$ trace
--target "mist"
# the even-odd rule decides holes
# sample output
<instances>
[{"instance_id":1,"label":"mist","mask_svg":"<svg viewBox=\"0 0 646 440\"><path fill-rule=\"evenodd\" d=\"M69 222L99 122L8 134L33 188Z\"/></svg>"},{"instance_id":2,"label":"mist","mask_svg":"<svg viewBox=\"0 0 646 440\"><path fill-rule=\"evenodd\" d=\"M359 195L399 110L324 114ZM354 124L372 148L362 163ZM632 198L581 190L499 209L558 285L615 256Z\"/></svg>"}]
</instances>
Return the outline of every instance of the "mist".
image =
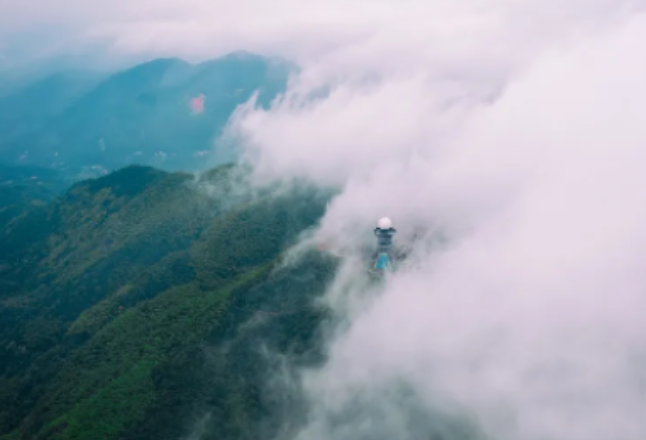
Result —
<instances>
[{"instance_id":1,"label":"mist","mask_svg":"<svg viewBox=\"0 0 646 440\"><path fill-rule=\"evenodd\" d=\"M0 19L0 49L6 52L8 36L54 23L66 32L55 50L100 43L107 52L121 56L179 56L195 62L241 49L293 59L301 67L286 93L265 110L251 102L234 115L227 134L239 137L245 162L251 165L258 183L298 180L338 189L314 238L346 258L325 300L346 318L329 343L329 360L323 368L301 371L300 379L310 405L309 418L296 437L300 440L351 439L478 438L529 440L641 440L645 439L646 283L642 262L646 261L646 173L642 172L646 153L646 60L642 55L646 32L645 0L493 1L482 4L473 0L341 1L179 1L97 2L90 9L71 0L59 0L36 10L4 2ZM391 216L398 231L395 243L412 247L407 262L378 289L367 291L359 248L370 242L373 225L380 216Z\"/></svg>"},{"instance_id":2,"label":"mist","mask_svg":"<svg viewBox=\"0 0 646 440\"><path fill-rule=\"evenodd\" d=\"M343 189L329 207L318 234L321 240L335 243L349 258L327 298L351 323L332 340L325 368L303 372L302 379L312 406L310 419L296 438L307 440L331 438L427 438L450 418L432 419L438 408L455 417L465 417L481 434L459 434L454 427L441 438L549 439L600 440L645 438L646 282L642 265L646 258L646 175L644 171L646 128L642 121L646 103L646 63L639 53L646 36L646 17L630 4L568 2L562 5L525 2L522 7L500 2L485 14L463 1L444 15L441 3L425 29L410 4L409 33L397 22L359 43L340 48L305 65L286 95L266 111L251 106L239 113L231 126L245 141L245 157L261 180L300 178ZM389 215L400 232L396 240L411 241L412 229L418 232L408 264L386 280L379 292L364 296L360 265L352 265L353 252L364 243L378 217ZM440 232L447 240L442 247L428 245ZM399 386L412 391L401 395Z\"/></svg>"}]
</instances>

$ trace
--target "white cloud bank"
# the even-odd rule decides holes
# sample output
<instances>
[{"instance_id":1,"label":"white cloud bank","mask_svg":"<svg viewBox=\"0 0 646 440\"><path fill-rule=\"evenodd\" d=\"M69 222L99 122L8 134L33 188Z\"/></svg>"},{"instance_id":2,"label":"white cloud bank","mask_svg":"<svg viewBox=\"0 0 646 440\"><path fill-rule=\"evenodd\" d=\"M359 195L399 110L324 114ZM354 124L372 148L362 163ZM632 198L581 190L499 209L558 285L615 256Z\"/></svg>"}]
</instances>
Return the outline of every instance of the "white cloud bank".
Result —
<instances>
[{"instance_id":1,"label":"white cloud bank","mask_svg":"<svg viewBox=\"0 0 646 440\"><path fill-rule=\"evenodd\" d=\"M307 64L288 95L269 111L253 110L242 112L234 127L247 138L247 151L262 178L297 176L344 187L343 193L330 205L320 235L350 244L380 216L389 214L403 233L414 227L433 225L448 230L451 245L444 250L415 255L418 265L395 275L368 309L353 317L352 327L332 344L329 365L304 377L315 407L311 421L298 436L303 440L335 438L416 438L418 426L405 419L412 410L384 389L403 377L429 405L458 406L476 415L486 433L497 439L548 440L643 440L646 436L646 157L646 58L640 55L646 38L646 16L625 3L575 2L499 2L480 17L474 4L458 1L456 9L431 15L432 8L411 2L408 20L395 20L359 43L341 47ZM329 421L345 410L361 413L347 425ZM324 86L330 89L312 102L311 95Z\"/></svg>"},{"instance_id":2,"label":"white cloud bank","mask_svg":"<svg viewBox=\"0 0 646 440\"><path fill-rule=\"evenodd\" d=\"M645 1L589 0L411 0L201 1L152 0L93 2L91 9L71 0L56 0L28 10L13 0L0 0L0 38L30 26L56 25L75 30L76 35L108 41L115 52L206 58L239 49L286 56L300 62L304 70L286 97L269 111L244 111L233 127L248 139L247 150L262 178L297 176L345 188L331 205L319 233L351 248L382 214L393 217L401 239L420 228L442 228L451 240L447 249L415 254L416 267L395 274L369 308L353 316L351 328L332 344L329 365L304 377L315 411L298 438L303 440L419 438L419 422L406 421L414 410L388 388L402 377L417 390L425 404L451 408L456 405L476 415L488 433L501 440L642 440L646 438L644 382L646 337L646 190L646 59L643 55L646 34ZM329 422L348 408L349 424ZM350 283L359 275L348 269L338 283ZM351 297L360 292L338 289Z\"/></svg>"},{"instance_id":3,"label":"white cloud bank","mask_svg":"<svg viewBox=\"0 0 646 440\"><path fill-rule=\"evenodd\" d=\"M549 37L573 35L643 7L643 0L549 0L541 2L534 0L490 0L483 2L472 0L275 0L270 2L262 0L97 0L90 3L80 0L41 0L27 4L20 0L0 0L0 48L23 47L22 41L27 38L33 47L37 41L67 53L94 42L104 44L117 54L144 54L148 56L179 56L191 59L205 59L241 49L310 62L341 48L354 64L366 67L368 62L384 65L382 57L389 56L391 63L409 62L413 58L426 61L446 60L473 48L473 39L490 39L478 41L487 51L468 54L461 62L473 63L484 58L496 57L510 61L509 51L523 51L541 44ZM332 65L329 57L326 62L331 67L350 66L348 57Z\"/></svg>"}]
</instances>

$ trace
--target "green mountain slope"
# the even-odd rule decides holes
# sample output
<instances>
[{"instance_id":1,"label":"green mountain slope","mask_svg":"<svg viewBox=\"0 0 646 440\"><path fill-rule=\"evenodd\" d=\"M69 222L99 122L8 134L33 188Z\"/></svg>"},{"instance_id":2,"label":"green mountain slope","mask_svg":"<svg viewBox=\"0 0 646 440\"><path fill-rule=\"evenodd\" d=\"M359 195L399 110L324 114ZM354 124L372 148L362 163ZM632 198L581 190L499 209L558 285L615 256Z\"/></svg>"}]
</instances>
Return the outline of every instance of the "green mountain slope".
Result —
<instances>
[{"instance_id":1,"label":"green mountain slope","mask_svg":"<svg viewBox=\"0 0 646 440\"><path fill-rule=\"evenodd\" d=\"M55 171L36 167L9 167L0 165L0 228L4 228L10 221L50 201L65 188L65 184Z\"/></svg>"},{"instance_id":2,"label":"green mountain slope","mask_svg":"<svg viewBox=\"0 0 646 440\"><path fill-rule=\"evenodd\" d=\"M293 265L283 266L281 255L320 218L330 195L307 187L256 195L232 188L240 170L229 166L213 170L197 180L191 175L135 166L92 180L77 183L61 197L9 220L0 233L0 276L4 287L0 293L0 439L176 439L189 434L198 418L208 428L206 438L254 438L270 436L285 428L286 419L299 411L297 390L273 390L269 378L284 370L281 357L290 357L292 366L316 364L322 360L318 333L329 312L314 306L313 299L322 292L334 272L337 262L313 251Z\"/></svg>"}]
</instances>

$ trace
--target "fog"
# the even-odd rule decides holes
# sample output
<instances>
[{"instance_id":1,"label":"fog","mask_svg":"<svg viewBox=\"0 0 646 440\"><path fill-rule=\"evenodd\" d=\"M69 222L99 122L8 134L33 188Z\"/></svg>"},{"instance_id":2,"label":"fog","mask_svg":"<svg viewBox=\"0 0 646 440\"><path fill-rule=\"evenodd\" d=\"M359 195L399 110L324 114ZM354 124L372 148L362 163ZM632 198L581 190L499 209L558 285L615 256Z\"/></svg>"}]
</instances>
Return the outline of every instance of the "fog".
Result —
<instances>
[{"instance_id":1,"label":"fog","mask_svg":"<svg viewBox=\"0 0 646 440\"><path fill-rule=\"evenodd\" d=\"M528 440L643 440L646 436L644 381L646 336L646 230L646 174L643 170L646 153L646 58L642 55L646 34L645 1L540 0L317 1L117 1L93 3L92 8L74 7L78 2L59 0L32 9L4 0L0 17L1 36L15 35L37 25L63 27L70 46L100 41L114 54L144 54L204 59L240 49L287 57L299 63L301 70L286 94L267 111L250 104L236 115L229 130L243 142L244 157L261 181L300 179L341 189L327 211L316 237L348 258L327 298L350 323L329 342L330 361L321 369L301 373L313 412L297 437L303 440L336 438L405 439L442 433L443 424L429 416L441 412L473 421L489 438ZM390 216L399 232L395 241L416 246L408 261L375 292L366 297L356 256L379 216ZM449 438L470 438L452 429ZM443 235L443 246L434 245L437 234Z\"/></svg>"},{"instance_id":2,"label":"fog","mask_svg":"<svg viewBox=\"0 0 646 440\"><path fill-rule=\"evenodd\" d=\"M643 439L646 435L644 368L646 341L646 282L642 265L646 258L646 175L642 171L645 155L646 128L642 121L646 104L646 62L638 54L646 35L646 16L625 14L603 3L525 4L524 8L499 3L497 12L479 18L452 11L446 23L435 16L426 29L411 11L410 33L395 24L360 43L341 48L308 64L287 95L267 112L250 107L240 113L231 127L245 142L246 159L254 164L258 179L308 178L322 185L337 185L344 189L331 204L319 230L319 238L352 255L383 214L392 217L403 240L410 240L410 229L422 230L429 239L440 230L449 241L442 247L425 246L419 237L409 263L387 280L378 294L359 308L361 268L348 263L330 293L338 310L350 314L351 325L330 344L330 361L323 369L302 373L314 410L298 439L353 438L418 438L438 427L412 415L416 410L432 414L435 408L471 417L487 437L503 439ZM394 392L402 383L414 391L414 399ZM429 37L443 32L455 36L442 43ZM447 438L471 438L454 433ZM439 51L423 50L435 44Z\"/></svg>"}]
</instances>

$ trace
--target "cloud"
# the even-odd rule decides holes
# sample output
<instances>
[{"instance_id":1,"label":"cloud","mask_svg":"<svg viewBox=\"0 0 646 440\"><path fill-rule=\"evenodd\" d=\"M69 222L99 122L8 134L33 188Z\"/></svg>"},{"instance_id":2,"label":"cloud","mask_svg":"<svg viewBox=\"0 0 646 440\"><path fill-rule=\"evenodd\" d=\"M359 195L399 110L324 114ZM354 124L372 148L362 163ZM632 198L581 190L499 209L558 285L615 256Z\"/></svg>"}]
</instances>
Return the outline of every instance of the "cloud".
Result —
<instances>
[{"instance_id":1,"label":"cloud","mask_svg":"<svg viewBox=\"0 0 646 440\"><path fill-rule=\"evenodd\" d=\"M427 61L452 55L470 46L472 38L491 38L487 52L471 53L471 57L504 56L509 49L525 50L524 46L544 42L545 34L559 35L578 32L582 26L594 26L600 19L623 9L627 12L642 6L641 0L570 0L564 4L553 0L547 2L495 0L482 4L469 0L371 0L355 0L351 2L339 0L277 0L269 3L259 0L226 1L186 0L99 0L91 4L76 0L54 0L27 7L24 3L16 0L0 0L0 41L4 40L11 47L22 46L22 41L40 33L39 42L48 46L55 55L85 47L113 54L151 56L179 56L196 60L217 56L240 49L281 56L300 61L311 61L340 49L347 56L354 56L357 63L369 62L354 50L373 44L372 62L379 62L379 54L391 57L392 62L410 61L414 55ZM508 35L495 35L500 29L510 29L524 36L520 40L501 40ZM479 26L488 29L492 34L473 31ZM328 67L339 67L341 59L335 66L328 61ZM415 45L416 51L409 50Z\"/></svg>"},{"instance_id":2,"label":"cloud","mask_svg":"<svg viewBox=\"0 0 646 440\"><path fill-rule=\"evenodd\" d=\"M307 440L330 438L415 438L430 427L408 417L417 410L432 412L437 408L471 417L493 439L637 440L646 437L644 371L646 339L646 281L642 275L646 252L646 175L642 170L646 152L646 127L642 121L646 103L646 63L639 53L646 36L646 15L635 10L639 3L573 2L560 3L525 2L521 5L498 2L481 16L461 2L444 22L441 14L430 19L428 28L411 12L408 34L398 22L357 43L345 45L305 64L289 93L269 110L250 108L240 113L231 128L245 139L247 159L255 164L258 179L304 178L343 189L330 205L319 234L351 252L367 239L374 221L382 215L391 215L404 238L413 227L444 232L449 244L441 248L419 248L409 262L416 263L392 276L363 308L351 308L350 325L331 345L329 363L322 369L303 373L313 407L310 420L297 438ZM340 310L361 296L360 272L349 262L330 293ZM401 397L391 390L402 383L416 391L418 400Z\"/></svg>"},{"instance_id":3,"label":"cloud","mask_svg":"<svg viewBox=\"0 0 646 440\"><path fill-rule=\"evenodd\" d=\"M318 234L350 255L327 298L347 316L351 326L332 342L329 363L321 370L304 372L303 381L312 404L311 418L298 437L303 440L330 438L416 438L430 430L428 413L466 414L496 439L643 440L646 436L643 385L645 324L646 197L645 150L646 63L641 55L646 38L643 0L491 0L485 4L469 0L369 0L188 1L153 0L93 2L91 8L68 0L55 0L32 10L4 0L0 22L4 38L40 26L66 30L59 50L96 40L106 42L114 53L206 58L241 49L296 59L303 68L286 95L268 111L250 107L240 112L230 128L245 140L245 152L260 179L306 178L319 184L340 187L342 192L330 205ZM416 244L408 263L367 301L355 250L368 240L376 218L391 215L399 232L397 241ZM437 232L443 233L443 247L434 242Z\"/></svg>"}]
</instances>

